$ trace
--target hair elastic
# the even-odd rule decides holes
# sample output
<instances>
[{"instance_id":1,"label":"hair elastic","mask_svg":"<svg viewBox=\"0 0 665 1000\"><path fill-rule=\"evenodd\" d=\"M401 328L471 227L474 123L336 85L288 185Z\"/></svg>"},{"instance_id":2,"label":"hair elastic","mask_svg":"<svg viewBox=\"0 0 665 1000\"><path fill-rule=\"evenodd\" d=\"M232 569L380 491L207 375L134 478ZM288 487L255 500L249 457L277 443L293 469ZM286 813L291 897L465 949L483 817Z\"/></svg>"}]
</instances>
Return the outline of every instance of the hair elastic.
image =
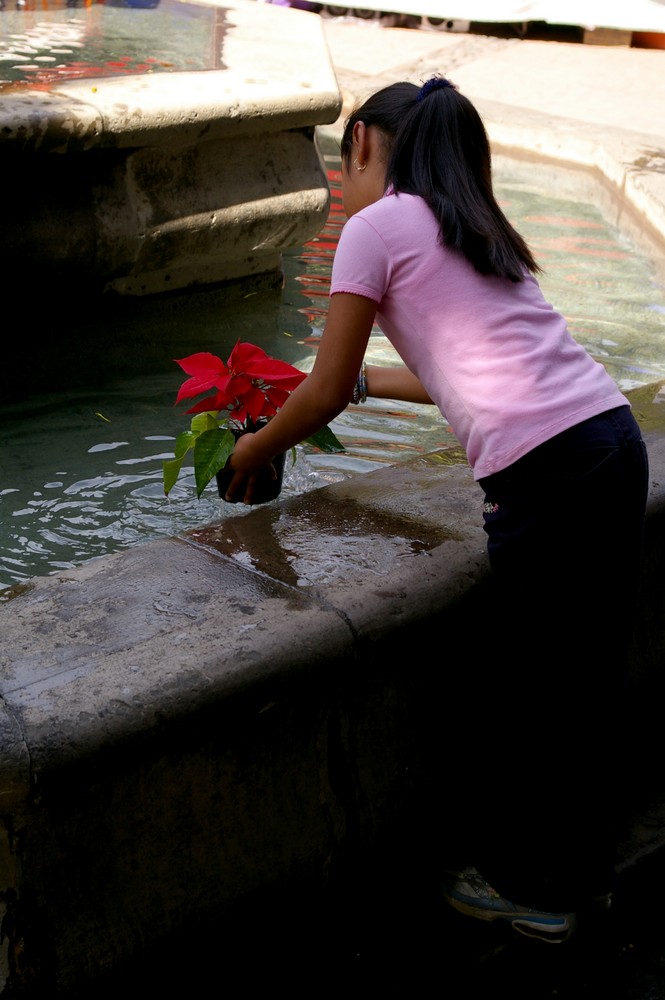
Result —
<instances>
[{"instance_id":1,"label":"hair elastic","mask_svg":"<svg viewBox=\"0 0 665 1000\"><path fill-rule=\"evenodd\" d=\"M434 76L428 80L423 84L417 97L417 101L419 102L425 99L433 91L445 88L450 88L456 90L457 88L453 83L446 78L441 76Z\"/></svg>"}]
</instances>

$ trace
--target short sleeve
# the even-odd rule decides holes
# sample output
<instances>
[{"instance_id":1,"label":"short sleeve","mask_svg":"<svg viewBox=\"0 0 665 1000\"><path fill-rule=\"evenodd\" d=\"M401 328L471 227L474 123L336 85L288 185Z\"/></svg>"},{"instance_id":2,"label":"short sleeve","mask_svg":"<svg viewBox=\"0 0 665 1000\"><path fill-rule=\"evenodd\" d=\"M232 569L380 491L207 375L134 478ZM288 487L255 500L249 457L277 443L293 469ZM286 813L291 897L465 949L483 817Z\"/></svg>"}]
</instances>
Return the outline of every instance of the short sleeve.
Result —
<instances>
[{"instance_id":1,"label":"short sleeve","mask_svg":"<svg viewBox=\"0 0 665 1000\"><path fill-rule=\"evenodd\" d=\"M330 295L341 292L359 295L370 298L379 305L388 287L390 279L390 261L388 252L384 242L373 226L359 214L348 220L343 229L333 263Z\"/></svg>"}]
</instances>

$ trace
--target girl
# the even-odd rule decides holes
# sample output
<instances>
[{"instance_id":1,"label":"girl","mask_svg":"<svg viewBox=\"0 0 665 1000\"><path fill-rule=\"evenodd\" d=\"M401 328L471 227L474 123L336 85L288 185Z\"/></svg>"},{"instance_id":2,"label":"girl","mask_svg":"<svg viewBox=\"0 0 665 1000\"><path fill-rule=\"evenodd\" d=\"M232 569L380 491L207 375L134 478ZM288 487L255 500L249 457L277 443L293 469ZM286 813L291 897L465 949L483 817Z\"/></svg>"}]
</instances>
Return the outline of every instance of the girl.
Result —
<instances>
[{"instance_id":1,"label":"girl","mask_svg":"<svg viewBox=\"0 0 665 1000\"><path fill-rule=\"evenodd\" d=\"M447 78L435 76L421 87L404 82L381 89L347 119L341 145L343 201L347 219L334 261L329 312L313 371L264 429L239 439L230 462L236 472L226 499L251 501L256 476L272 459L334 419L349 404L370 396L437 404L460 441L484 495L482 508L494 589L483 631L489 642L473 662L473 730L446 720L447 738L462 738L488 750L458 785L456 812L470 856L444 879L444 895L458 910L483 919L504 919L525 934L556 942L566 938L591 900L608 903L612 870L609 818L615 772L607 751L625 671L632 608L637 585L648 472L645 448L628 402L604 369L573 339L562 316L545 300L535 276L540 270L525 242L504 215L493 196L489 140L476 109ZM363 358L375 318L405 363L403 368L364 367Z\"/></svg>"}]
</instances>

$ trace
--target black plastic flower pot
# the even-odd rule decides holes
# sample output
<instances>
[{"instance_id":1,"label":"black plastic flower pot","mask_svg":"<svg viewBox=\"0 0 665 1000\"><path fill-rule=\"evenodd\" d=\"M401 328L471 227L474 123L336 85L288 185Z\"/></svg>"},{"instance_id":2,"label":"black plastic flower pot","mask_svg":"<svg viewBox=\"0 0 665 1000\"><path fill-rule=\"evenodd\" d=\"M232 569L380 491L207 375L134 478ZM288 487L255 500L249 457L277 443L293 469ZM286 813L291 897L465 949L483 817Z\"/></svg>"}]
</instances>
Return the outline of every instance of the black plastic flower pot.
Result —
<instances>
[{"instance_id":1,"label":"black plastic flower pot","mask_svg":"<svg viewBox=\"0 0 665 1000\"><path fill-rule=\"evenodd\" d=\"M272 461L275 470L276 476L272 479L272 470L267 468L261 472L252 501L252 505L267 503L277 498L281 492L283 481L284 466L286 454L282 452L275 456ZM216 474L216 479L219 498L226 500L226 493L234 474L234 470L227 466ZM237 432L233 431L236 440L246 432L242 431ZM242 502L242 496L236 499L228 502Z\"/></svg>"}]
</instances>

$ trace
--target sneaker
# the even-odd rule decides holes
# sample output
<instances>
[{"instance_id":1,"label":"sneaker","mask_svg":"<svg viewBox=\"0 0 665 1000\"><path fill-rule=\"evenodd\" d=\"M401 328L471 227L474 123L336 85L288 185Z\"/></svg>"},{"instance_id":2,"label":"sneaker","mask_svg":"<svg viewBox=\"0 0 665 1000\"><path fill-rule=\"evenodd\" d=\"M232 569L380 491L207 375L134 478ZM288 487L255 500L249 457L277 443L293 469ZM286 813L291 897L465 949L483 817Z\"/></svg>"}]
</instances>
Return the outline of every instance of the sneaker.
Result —
<instances>
[{"instance_id":1,"label":"sneaker","mask_svg":"<svg viewBox=\"0 0 665 1000\"><path fill-rule=\"evenodd\" d=\"M464 914L488 921L499 919L509 922L515 930L528 937L534 937L549 943L560 943L568 938L576 928L577 921L575 913L550 913L516 905L500 896L482 877L475 868L468 868L463 871L452 873L444 880L443 889L445 898L455 909Z\"/></svg>"}]
</instances>

